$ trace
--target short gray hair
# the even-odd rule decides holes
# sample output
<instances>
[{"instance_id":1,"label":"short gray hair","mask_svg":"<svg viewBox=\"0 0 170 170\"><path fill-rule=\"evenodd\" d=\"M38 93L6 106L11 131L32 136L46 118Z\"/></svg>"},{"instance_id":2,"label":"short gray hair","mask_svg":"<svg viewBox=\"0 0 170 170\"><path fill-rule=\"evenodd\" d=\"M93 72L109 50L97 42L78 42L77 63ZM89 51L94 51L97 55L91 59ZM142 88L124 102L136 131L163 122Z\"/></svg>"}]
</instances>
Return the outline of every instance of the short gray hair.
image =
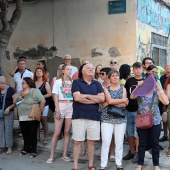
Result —
<instances>
[{"instance_id":1,"label":"short gray hair","mask_svg":"<svg viewBox=\"0 0 170 170\"><path fill-rule=\"evenodd\" d=\"M4 76L0 76L0 84L5 84L5 77Z\"/></svg>"},{"instance_id":2,"label":"short gray hair","mask_svg":"<svg viewBox=\"0 0 170 170\"><path fill-rule=\"evenodd\" d=\"M82 70L84 71L86 67L90 65L91 66L93 67L94 66L90 63L84 65Z\"/></svg>"},{"instance_id":3,"label":"short gray hair","mask_svg":"<svg viewBox=\"0 0 170 170\"><path fill-rule=\"evenodd\" d=\"M71 55L67 54L65 54L63 58L64 60L67 56L68 57L71 59Z\"/></svg>"}]
</instances>

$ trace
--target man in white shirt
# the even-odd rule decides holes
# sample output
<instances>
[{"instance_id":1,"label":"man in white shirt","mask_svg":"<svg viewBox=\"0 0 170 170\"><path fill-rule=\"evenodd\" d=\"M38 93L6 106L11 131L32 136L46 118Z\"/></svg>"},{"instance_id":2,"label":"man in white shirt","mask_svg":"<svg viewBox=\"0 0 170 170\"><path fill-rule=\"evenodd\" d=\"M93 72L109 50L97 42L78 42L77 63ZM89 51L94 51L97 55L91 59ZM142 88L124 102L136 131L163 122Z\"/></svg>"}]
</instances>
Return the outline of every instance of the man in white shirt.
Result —
<instances>
[{"instance_id":1,"label":"man in white shirt","mask_svg":"<svg viewBox=\"0 0 170 170\"><path fill-rule=\"evenodd\" d=\"M29 77L33 79L33 73L30 71L26 69L26 61L24 59L20 59L17 61L18 69L18 73L17 71L14 75L15 89L17 94L18 93L22 90L22 84L21 84L24 77Z\"/></svg>"},{"instance_id":2,"label":"man in white shirt","mask_svg":"<svg viewBox=\"0 0 170 170\"><path fill-rule=\"evenodd\" d=\"M71 55L67 54L65 54L63 58L63 64L70 64L71 66ZM73 66L72 65L72 70L71 77L72 79L73 74L77 72L78 71L77 67Z\"/></svg>"}]
</instances>

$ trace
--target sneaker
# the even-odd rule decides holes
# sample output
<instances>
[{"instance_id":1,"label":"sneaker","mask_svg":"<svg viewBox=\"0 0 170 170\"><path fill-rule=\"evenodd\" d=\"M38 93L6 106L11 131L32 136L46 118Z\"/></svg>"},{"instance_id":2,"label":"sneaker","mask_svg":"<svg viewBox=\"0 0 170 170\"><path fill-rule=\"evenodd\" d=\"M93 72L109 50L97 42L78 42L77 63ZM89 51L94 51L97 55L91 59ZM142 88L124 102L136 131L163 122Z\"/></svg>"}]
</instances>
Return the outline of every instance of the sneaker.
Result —
<instances>
[{"instance_id":1,"label":"sneaker","mask_svg":"<svg viewBox=\"0 0 170 170\"><path fill-rule=\"evenodd\" d=\"M150 152L149 151L145 151L145 158L150 159L152 159L152 156Z\"/></svg>"},{"instance_id":2,"label":"sneaker","mask_svg":"<svg viewBox=\"0 0 170 170\"><path fill-rule=\"evenodd\" d=\"M170 149L168 149L166 153L167 157L170 157Z\"/></svg>"},{"instance_id":3,"label":"sneaker","mask_svg":"<svg viewBox=\"0 0 170 170\"><path fill-rule=\"evenodd\" d=\"M159 139L159 143L160 142L168 141L168 137L167 136L163 136L163 137Z\"/></svg>"},{"instance_id":4,"label":"sneaker","mask_svg":"<svg viewBox=\"0 0 170 170\"><path fill-rule=\"evenodd\" d=\"M134 155L133 160L132 158L132 163L137 163L138 161L138 155L137 151Z\"/></svg>"},{"instance_id":5,"label":"sneaker","mask_svg":"<svg viewBox=\"0 0 170 170\"><path fill-rule=\"evenodd\" d=\"M123 157L123 160L129 160L133 158L134 157L134 153L133 155L129 149L129 151L127 155Z\"/></svg>"}]
</instances>

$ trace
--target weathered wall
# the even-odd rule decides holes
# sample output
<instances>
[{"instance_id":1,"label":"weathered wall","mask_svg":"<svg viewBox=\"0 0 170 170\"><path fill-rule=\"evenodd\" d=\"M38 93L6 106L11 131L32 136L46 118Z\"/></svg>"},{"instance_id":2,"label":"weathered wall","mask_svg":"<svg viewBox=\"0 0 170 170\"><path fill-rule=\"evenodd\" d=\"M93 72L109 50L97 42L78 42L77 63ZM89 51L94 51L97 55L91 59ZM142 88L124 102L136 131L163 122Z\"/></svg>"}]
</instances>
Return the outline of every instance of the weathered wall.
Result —
<instances>
[{"instance_id":1,"label":"weathered wall","mask_svg":"<svg viewBox=\"0 0 170 170\"><path fill-rule=\"evenodd\" d=\"M10 58L18 57L23 52L32 59L33 58L38 59L45 55L48 59L52 52L49 50L53 45L58 49L57 56L61 56L67 52L76 58L88 58L96 66L99 62L105 66L108 65L111 56L116 57L120 63L133 63L136 59L136 34L135 11L136 9L135 0L129 0L127 4L127 12L123 14L116 14L108 15L108 1L78 0L56 0L52 1L46 0L42 0L35 3L25 3L22 16L16 29L11 38L8 48ZM11 13L13 9L13 5L10 5L9 11ZM37 46L40 47L41 51L38 50Z\"/></svg>"},{"instance_id":2,"label":"weathered wall","mask_svg":"<svg viewBox=\"0 0 170 170\"><path fill-rule=\"evenodd\" d=\"M151 38L151 33L153 32L167 37L169 36L170 22L170 10L166 7L158 2L156 2L153 0L147 1L149 0L138 0L137 7L137 19L136 23L137 37L136 39L137 43L137 56L139 61L146 57L152 57ZM168 59L170 54L168 49Z\"/></svg>"}]
</instances>

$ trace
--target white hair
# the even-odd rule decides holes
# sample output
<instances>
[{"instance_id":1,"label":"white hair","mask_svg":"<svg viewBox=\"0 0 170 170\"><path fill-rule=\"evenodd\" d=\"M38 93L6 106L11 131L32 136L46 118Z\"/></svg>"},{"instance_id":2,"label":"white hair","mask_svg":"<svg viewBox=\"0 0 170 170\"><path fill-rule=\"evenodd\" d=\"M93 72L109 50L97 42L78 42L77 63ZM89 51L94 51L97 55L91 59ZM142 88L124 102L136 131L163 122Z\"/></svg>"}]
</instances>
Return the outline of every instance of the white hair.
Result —
<instances>
[{"instance_id":1,"label":"white hair","mask_svg":"<svg viewBox=\"0 0 170 170\"><path fill-rule=\"evenodd\" d=\"M87 66L92 66L92 67L94 66L90 63L84 65L82 70L84 71Z\"/></svg>"},{"instance_id":2,"label":"white hair","mask_svg":"<svg viewBox=\"0 0 170 170\"><path fill-rule=\"evenodd\" d=\"M67 56L68 57L71 59L71 55L67 54L65 54L63 58L64 60Z\"/></svg>"}]
</instances>

